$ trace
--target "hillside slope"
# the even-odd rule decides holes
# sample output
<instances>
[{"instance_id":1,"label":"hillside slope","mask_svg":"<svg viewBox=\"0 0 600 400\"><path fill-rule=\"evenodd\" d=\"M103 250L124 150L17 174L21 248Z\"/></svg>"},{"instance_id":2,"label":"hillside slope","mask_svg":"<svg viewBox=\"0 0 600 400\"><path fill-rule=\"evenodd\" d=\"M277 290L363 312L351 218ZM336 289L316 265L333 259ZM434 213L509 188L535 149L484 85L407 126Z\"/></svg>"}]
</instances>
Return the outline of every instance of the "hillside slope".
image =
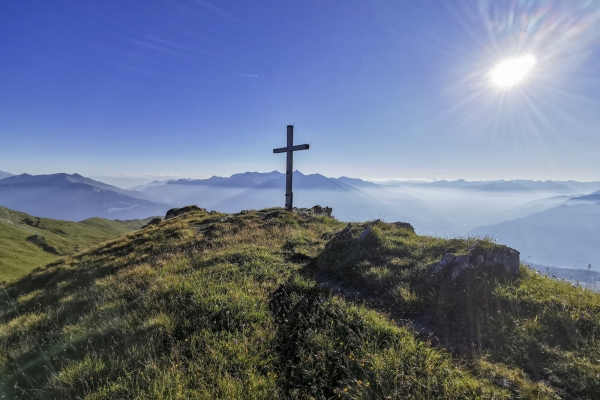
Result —
<instances>
[{"instance_id":1,"label":"hillside slope","mask_svg":"<svg viewBox=\"0 0 600 400\"><path fill-rule=\"evenodd\" d=\"M600 295L539 276L521 265L518 276L508 276L495 268L471 268L452 280L430 268L448 253L464 254L474 248L504 251L502 246L476 239L446 239L418 236L405 226L374 222L348 226L329 217L294 214L278 208L230 215L198 210L128 234L96 248L57 261L0 290L0 394L9 398L263 399L282 398L308 398L525 399L592 398L600 391Z\"/></svg>"},{"instance_id":2,"label":"hillside slope","mask_svg":"<svg viewBox=\"0 0 600 400\"><path fill-rule=\"evenodd\" d=\"M163 214L171 207L166 205L150 201L145 194L135 191L125 190L75 174L60 173L48 175L33 175L25 174L14 176L0 180L0 205L41 217L73 221L80 221L87 218L98 217L114 219L134 219Z\"/></svg>"},{"instance_id":3,"label":"hillside slope","mask_svg":"<svg viewBox=\"0 0 600 400\"><path fill-rule=\"evenodd\" d=\"M72 254L98 244L122 235L133 230L141 228L148 220L115 221L98 218L93 218L78 222L63 221L36 217L0 206L0 281L9 281L20 277L37 267L52 261L60 256Z\"/></svg>"},{"instance_id":4,"label":"hillside slope","mask_svg":"<svg viewBox=\"0 0 600 400\"><path fill-rule=\"evenodd\" d=\"M600 235L600 203L594 204L562 205L524 217L490 226L478 227L472 230L469 234L482 235L491 235L510 246L519 249L524 257L535 263L556 267L571 267L586 268L590 263L593 270L600 271L600 246L598 246Z\"/></svg>"}]
</instances>

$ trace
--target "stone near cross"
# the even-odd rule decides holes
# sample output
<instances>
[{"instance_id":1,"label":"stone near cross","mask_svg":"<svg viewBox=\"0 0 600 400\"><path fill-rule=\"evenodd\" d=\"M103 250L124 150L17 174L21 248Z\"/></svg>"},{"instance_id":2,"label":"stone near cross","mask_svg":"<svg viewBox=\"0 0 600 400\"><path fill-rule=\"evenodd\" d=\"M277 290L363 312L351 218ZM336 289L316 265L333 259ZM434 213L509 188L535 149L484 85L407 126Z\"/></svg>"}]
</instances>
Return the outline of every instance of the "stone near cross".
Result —
<instances>
[{"instance_id":1,"label":"stone near cross","mask_svg":"<svg viewBox=\"0 0 600 400\"><path fill-rule=\"evenodd\" d=\"M293 125L287 125L287 147L273 149L273 153L287 153L286 178L286 204L285 206L287 211L292 211L293 207L292 177L293 173L293 152L300 150L309 150L309 144L293 145Z\"/></svg>"}]
</instances>

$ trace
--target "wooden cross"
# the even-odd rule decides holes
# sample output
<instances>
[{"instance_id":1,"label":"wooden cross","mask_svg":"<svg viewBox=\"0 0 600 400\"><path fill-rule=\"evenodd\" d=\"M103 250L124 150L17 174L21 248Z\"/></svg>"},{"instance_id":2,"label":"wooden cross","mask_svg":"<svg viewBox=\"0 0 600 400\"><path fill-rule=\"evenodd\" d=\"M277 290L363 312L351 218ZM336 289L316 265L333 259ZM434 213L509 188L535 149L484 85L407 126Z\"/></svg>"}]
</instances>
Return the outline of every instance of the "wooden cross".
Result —
<instances>
[{"instance_id":1,"label":"wooden cross","mask_svg":"<svg viewBox=\"0 0 600 400\"><path fill-rule=\"evenodd\" d=\"M300 150L309 150L309 144L296 145L295 147L293 144L293 125L287 125L287 147L273 149L273 153L287 153L286 180L286 204L285 206L287 211L292 211L293 207L292 177L293 171L293 152Z\"/></svg>"}]
</instances>

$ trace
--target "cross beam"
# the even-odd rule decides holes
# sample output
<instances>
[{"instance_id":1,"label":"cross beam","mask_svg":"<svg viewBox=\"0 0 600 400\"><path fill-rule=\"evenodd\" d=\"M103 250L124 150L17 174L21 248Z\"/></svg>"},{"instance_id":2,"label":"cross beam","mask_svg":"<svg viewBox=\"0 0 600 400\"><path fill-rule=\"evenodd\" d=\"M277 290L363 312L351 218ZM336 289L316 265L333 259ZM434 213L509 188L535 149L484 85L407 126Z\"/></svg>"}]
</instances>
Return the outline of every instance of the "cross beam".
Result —
<instances>
[{"instance_id":1,"label":"cross beam","mask_svg":"<svg viewBox=\"0 0 600 400\"><path fill-rule=\"evenodd\" d=\"M287 147L273 149L273 153L287 153L286 178L286 204L285 206L287 211L292 211L293 207L292 177L293 173L293 152L301 150L309 150L309 144L296 145L295 147L293 144L293 125L287 125Z\"/></svg>"}]
</instances>

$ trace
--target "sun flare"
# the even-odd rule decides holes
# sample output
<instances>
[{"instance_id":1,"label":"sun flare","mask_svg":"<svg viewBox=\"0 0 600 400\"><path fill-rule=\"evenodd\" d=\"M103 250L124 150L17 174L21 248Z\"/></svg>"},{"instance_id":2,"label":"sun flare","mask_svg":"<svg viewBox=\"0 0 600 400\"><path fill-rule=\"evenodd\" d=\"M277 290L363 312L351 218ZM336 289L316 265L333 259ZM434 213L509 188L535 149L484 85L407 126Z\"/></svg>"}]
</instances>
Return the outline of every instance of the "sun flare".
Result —
<instances>
[{"instance_id":1,"label":"sun flare","mask_svg":"<svg viewBox=\"0 0 600 400\"><path fill-rule=\"evenodd\" d=\"M511 87L523 81L523 80L530 72L537 62L533 55L527 55L521 57L504 60L491 71L491 80L497 87L506 88Z\"/></svg>"}]
</instances>

